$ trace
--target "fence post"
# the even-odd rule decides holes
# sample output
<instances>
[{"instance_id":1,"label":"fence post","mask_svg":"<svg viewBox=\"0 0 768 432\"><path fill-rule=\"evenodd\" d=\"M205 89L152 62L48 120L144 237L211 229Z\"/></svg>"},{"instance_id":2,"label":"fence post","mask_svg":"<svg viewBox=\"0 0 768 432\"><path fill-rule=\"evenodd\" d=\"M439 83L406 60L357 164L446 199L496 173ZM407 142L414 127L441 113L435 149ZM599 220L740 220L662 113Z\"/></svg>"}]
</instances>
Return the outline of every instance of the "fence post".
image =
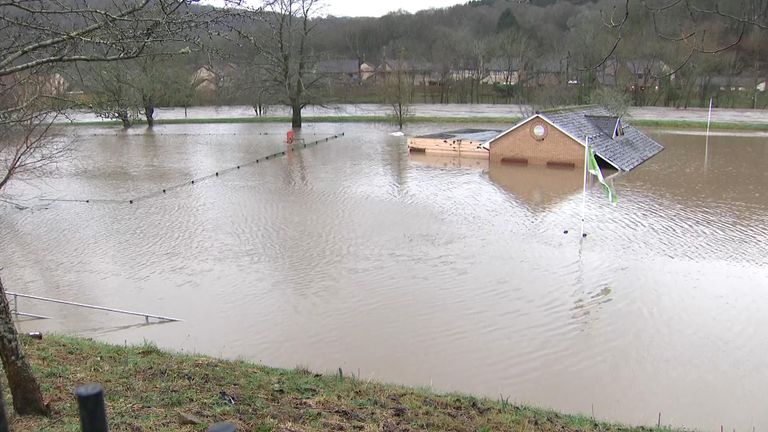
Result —
<instances>
[{"instance_id":1,"label":"fence post","mask_svg":"<svg viewBox=\"0 0 768 432\"><path fill-rule=\"evenodd\" d=\"M212 425L208 428L207 432L236 432L236 429L234 425L230 423L226 422L220 422L222 423L217 423Z\"/></svg>"},{"instance_id":2,"label":"fence post","mask_svg":"<svg viewBox=\"0 0 768 432\"><path fill-rule=\"evenodd\" d=\"M78 387L75 392L78 401L82 432L108 432L108 427L104 397L104 391L101 385L97 384L89 384Z\"/></svg>"}]
</instances>

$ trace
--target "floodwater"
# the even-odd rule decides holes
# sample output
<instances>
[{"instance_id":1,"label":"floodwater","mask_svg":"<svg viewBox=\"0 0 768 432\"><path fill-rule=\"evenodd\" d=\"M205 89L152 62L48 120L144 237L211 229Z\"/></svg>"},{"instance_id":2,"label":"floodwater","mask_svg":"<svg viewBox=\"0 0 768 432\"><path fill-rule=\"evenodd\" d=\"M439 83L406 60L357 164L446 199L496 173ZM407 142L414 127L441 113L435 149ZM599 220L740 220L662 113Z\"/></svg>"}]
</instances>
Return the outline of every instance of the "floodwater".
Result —
<instances>
[{"instance_id":1,"label":"floodwater","mask_svg":"<svg viewBox=\"0 0 768 432\"><path fill-rule=\"evenodd\" d=\"M580 241L581 171L489 165L481 160L409 156L404 138L390 136L388 127L371 124L309 124L301 134L307 142L343 132L346 136L128 204L129 200L285 149L285 126L272 124L160 125L153 131L76 127L58 131L74 143L73 157L48 177L15 183L7 198L30 209L0 206L2 275L8 290L181 318L184 322L144 325L143 319L20 299L19 310L51 316L52 320L24 321L22 329L76 333L115 343L153 341L165 348L261 362L282 367L306 366L317 371L343 370L370 379L473 393L635 424L665 424L711 430L765 430L768 426L768 365L768 134L713 135L707 148L702 134L653 131L666 150L633 172L612 177L621 201L610 206L597 184L588 188L585 241ZM417 125L408 134L433 132L441 126ZM46 201L54 198L104 200L93 202Z\"/></svg>"},{"instance_id":2,"label":"floodwater","mask_svg":"<svg viewBox=\"0 0 768 432\"><path fill-rule=\"evenodd\" d=\"M411 114L417 116L448 118L453 117L526 117L534 110L531 106L507 104L413 104L409 108ZM247 118L254 118L254 109L249 106L197 106L186 109L181 107L169 108L156 108L155 117L162 120L170 119ZM320 106L307 106L303 112L305 116L384 116L391 115L392 107L384 104L332 104ZM645 120L655 120L659 119L701 122L706 122L708 118L708 109L696 108L681 109L665 107L630 107L629 116L634 119ZM715 108L710 119L714 122L742 123L749 124L768 124L768 111L748 109L725 109ZM92 112L74 111L59 120L63 122L74 121L100 121ZM280 106L269 107L268 116L290 116L289 108Z\"/></svg>"}]
</instances>

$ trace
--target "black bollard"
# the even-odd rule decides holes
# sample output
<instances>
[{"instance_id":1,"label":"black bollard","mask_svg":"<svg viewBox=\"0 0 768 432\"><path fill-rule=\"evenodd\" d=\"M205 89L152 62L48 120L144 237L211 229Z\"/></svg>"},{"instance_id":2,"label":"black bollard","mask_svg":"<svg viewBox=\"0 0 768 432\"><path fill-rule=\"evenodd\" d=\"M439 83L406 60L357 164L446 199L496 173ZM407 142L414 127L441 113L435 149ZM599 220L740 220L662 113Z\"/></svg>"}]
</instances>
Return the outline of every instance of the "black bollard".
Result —
<instances>
[{"instance_id":1,"label":"black bollard","mask_svg":"<svg viewBox=\"0 0 768 432\"><path fill-rule=\"evenodd\" d=\"M87 384L77 388L75 392L78 401L82 432L108 432L108 426L106 414L106 408L104 400L104 391L101 385L97 384Z\"/></svg>"},{"instance_id":2,"label":"black bollard","mask_svg":"<svg viewBox=\"0 0 768 432\"><path fill-rule=\"evenodd\" d=\"M207 430L207 432L235 432L236 430L235 426L233 424L226 422L220 422L222 423L217 423L210 426Z\"/></svg>"}]
</instances>

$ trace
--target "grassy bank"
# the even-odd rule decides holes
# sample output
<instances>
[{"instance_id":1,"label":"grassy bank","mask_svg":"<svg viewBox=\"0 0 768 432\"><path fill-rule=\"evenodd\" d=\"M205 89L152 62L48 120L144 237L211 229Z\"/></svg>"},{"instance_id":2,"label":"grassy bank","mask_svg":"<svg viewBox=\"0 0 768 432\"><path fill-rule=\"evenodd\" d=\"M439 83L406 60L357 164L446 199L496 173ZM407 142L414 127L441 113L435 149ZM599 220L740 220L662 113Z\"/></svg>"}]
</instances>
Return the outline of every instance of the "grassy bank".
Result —
<instances>
[{"instance_id":1,"label":"grassy bank","mask_svg":"<svg viewBox=\"0 0 768 432\"><path fill-rule=\"evenodd\" d=\"M705 130L707 127L707 121L673 120L647 120L631 119L627 121L633 125L640 127L682 129L696 129ZM711 122L711 130L730 130L753 131L768 131L768 123L748 123L726 122Z\"/></svg>"},{"instance_id":2,"label":"grassy bank","mask_svg":"<svg viewBox=\"0 0 768 432\"><path fill-rule=\"evenodd\" d=\"M410 431L414 430L487 431L651 431L651 428L632 428L597 422L588 417L563 415L548 411L516 405L506 400L491 400L456 394L440 395L424 390L375 383L342 374L321 376L302 369L289 370L269 368L238 361L224 361L205 357L165 353L152 346L121 347L70 337L50 336L41 341L25 339L25 348L54 411L50 418L12 418L12 427L17 431L79 431L77 408L72 392L77 385L90 382L101 382L106 389L111 431L184 431L205 430L210 423L224 421L234 422L240 431ZM198 418L200 425L182 425L181 414ZM222 392L234 399L234 404L227 401Z\"/></svg>"},{"instance_id":3,"label":"grassy bank","mask_svg":"<svg viewBox=\"0 0 768 432\"><path fill-rule=\"evenodd\" d=\"M205 118L169 119L157 119L155 124L222 124L263 123L290 123L290 117L276 116L272 117ZM462 124L482 124L493 123L514 124L522 119L516 116L504 117L452 117L416 116L408 119L407 123ZM304 118L304 123L392 123L392 117L382 116L310 116ZM705 121L675 120L656 120L630 119L629 123L636 126L643 127L681 129L706 129L707 125ZM729 130L768 131L768 123L713 122L710 127L714 130ZM120 126L120 121L89 121L87 122L75 122L61 123L62 125L83 126ZM145 125L147 121L137 120L134 125Z\"/></svg>"}]
</instances>

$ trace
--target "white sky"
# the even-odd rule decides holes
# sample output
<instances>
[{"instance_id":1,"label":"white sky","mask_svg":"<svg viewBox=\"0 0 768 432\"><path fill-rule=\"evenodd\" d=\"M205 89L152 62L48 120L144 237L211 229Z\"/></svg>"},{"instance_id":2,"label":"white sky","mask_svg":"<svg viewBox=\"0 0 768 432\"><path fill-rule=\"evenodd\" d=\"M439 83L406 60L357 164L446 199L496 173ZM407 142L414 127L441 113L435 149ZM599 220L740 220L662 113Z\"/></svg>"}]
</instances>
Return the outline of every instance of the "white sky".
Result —
<instances>
[{"instance_id":1,"label":"white sky","mask_svg":"<svg viewBox=\"0 0 768 432\"><path fill-rule=\"evenodd\" d=\"M336 16L369 16L378 17L399 9L405 10L409 12L414 12L425 9L445 7L467 2L465 0L461 1L455 0L325 0L323 14L328 14Z\"/></svg>"}]
</instances>

